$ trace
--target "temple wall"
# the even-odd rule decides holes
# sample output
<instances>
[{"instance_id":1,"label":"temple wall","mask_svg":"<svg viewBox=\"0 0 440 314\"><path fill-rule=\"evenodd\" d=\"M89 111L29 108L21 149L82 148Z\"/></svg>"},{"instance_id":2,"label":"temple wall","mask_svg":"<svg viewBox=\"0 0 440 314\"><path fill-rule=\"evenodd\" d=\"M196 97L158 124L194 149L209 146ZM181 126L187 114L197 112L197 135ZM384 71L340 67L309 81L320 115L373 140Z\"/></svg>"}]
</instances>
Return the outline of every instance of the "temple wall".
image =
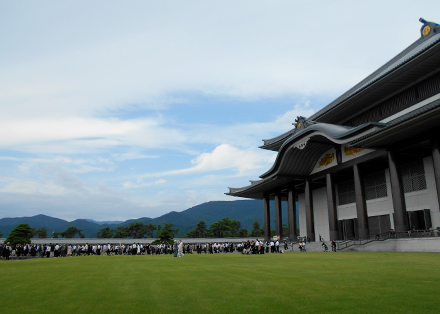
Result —
<instances>
[{"instance_id":1,"label":"temple wall","mask_svg":"<svg viewBox=\"0 0 440 314\"><path fill-rule=\"evenodd\" d=\"M315 237L316 241L319 241L319 236L320 234L327 242L330 238L328 211L326 187L313 190L313 201L315 229Z\"/></svg>"},{"instance_id":2,"label":"temple wall","mask_svg":"<svg viewBox=\"0 0 440 314\"><path fill-rule=\"evenodd\" d=\"M326 241L330 239L329 232L329 225L327 203L326 190L324 187L319 189L313 190L313 198L314 220L315 231L316 239L319 240L319 233ZM306 236L306 226L305 203L305 197L304 193L298 195L299 219L300 236Z\"/></svg>"},{"instance_id":3,"label":"temple wall","mask_svg":"<svg viewBox=\"0 0 440 314\"><path fill-rule=\"evenodd\" d=\"M430 209L431 215L432 224L434 228L439 227L440 223L439 207L437 199L437 193L435 184L434 167L433 169L432 157L427 157L423 159L427 189L425 190L410 192L405 194L405 199L407 211L414 211L426 209ZM391 203L391 212L393 212L392 205ZM388 181L386 185L389 185Z\"/></svg>"},{"instance_id":4,"label":"temple wall","mask_svg":"<svg viewBox=\"0 0 440 314\"><path fill-rule=\"evenodd\" d=\"M408 193L405 194L405 198L407 211L415 211L425 209L430 209L431 214L432 226L434 228L440 227L440 211L437 196L432 158L428 157L423 159L427 189ZM329 228L326 189L324 188L313 190L313 200L316 240L319 240L319 234L327 241L329 238ZM385 169L385 173L387 186L387 197L369 200L367 202L367 208L368 216L390 215L391 227L394 230L393 209L389 169ZM343 205L337 205L338 216L338 220L357 218L356 207L355 203ZM301 193L298 197L300 236L306 236L305 199L305 195Z\"/></svg>"},{"instance_id":5,"label":"temple wall","mask_svg":"<svg viewBox=\"0 0 440 314\"><path fill-rule=\"evenodd\" d=\"M421 207L419 206L426 205L422 208L430 209L431 215L432 224L433 228L440 227L440 220L439 207L436 188L434 171L432 157L427 157L423 159L424 163L425 175L427 186L427 190L423 191L426 193L417 196L417 206ZM408 205L407 206L408 210L411 210Z\"/></svg>"},{"instance_id":6,"label":"temple wall","mask_svg":"<svg viewBox=\"0 0 440 314\"><path fill-rule=\"evenodd\" d=\"M298 225L300 230L299 232L299 236L304 237L306 236L306 224L305 205L305 195L303 192L302 194L298 194L298 202L299 218Z\"/></svg>"},{"instance_id":7,"label":"temple wall","mask_svg":"<svg viewBox=\"0 0 440 314\"><path fill-rule=\"evenodd\" d=\"M391 189L390 176L389 169L385 169L385 176L387 188L387 195L386 197L369 200L366 201L367 205L367 212L369 217L372 216L390 215L391 229L394 229L394 222L392 218L394 213L391 193Z\"/></svg>"},{"instance_id":8,"label":"temple wall","mask_svg":"<svg viewBox=\"0 0 440 314\"><path fill-rule=\"evenodd\" d=\"M433 170L432 161L428 161L426 157L424 160L425 177L427 185L427 189L425 190L410 192L405 194L405 199L407 211L413 211L425 209L431 209L432 204L430 200L433 193L434 192L436 196L435 187L435 180L433 174Z\"/></svg>"},{"instance_id":9,"label":"temple wall","mask_svg":"<svg viewBox=\"0 0 440 314\"><path fill-rule=\"evenodd\" d=\"M391 187L389 169L385 169L385 176L387 188L387 196L385 197L369 200L366 201L367 205L367 210L368 216L377 216L381 215L390 214L392 215L393 211L393 207L391 193Z\"/></svg>"},{"instance_id":10,"label":"temple wall","mask_svg":"<svg viewBox=\"0 0 440 314\"><path fill-rule=\"evenodd\" d=\"M348 219L352 219L357 218L356 207L355 203L350 203L352 204L340 205L342 206L337 206L338 218L338 220Z\"/></svg>"},{"instance_id":11,"label":"temple wall","mask_svg":"<svg viewBox=\"0 0 440 314\"><path fill-rule=\"evenodd\" d=\"M405 200L407 208L407 211L415 211L425 209L430 209L432 222L434 228L440 226L440 218L439 207L437 201L437 194L435 184L434 170L431 157L426 157L424 160L425 174L427 186L426 190L405 193ZM376 216L389 214L391 218L394 211L392 201L389 169L385 170L387 186L387 197L380 198L371 200L367 200L367 208L368 216ZM338 206L338 220L356 218L356 207L354 202L350 204L342 205ZM391 221L391 227L394 228L394 223L392 218Z\"/></svg>"}]
</instances>

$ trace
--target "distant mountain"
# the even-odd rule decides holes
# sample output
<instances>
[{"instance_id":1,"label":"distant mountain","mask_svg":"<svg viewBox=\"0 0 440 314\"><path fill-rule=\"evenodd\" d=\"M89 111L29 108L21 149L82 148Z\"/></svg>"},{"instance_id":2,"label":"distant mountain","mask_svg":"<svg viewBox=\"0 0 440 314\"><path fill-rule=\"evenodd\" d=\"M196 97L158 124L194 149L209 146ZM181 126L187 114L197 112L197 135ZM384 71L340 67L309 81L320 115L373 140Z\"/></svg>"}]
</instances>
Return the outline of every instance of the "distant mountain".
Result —
<instances>
[{"instance_id":1,"label":"distant mountain","mask_svg":"<svg viewBox=\"0 0 440 314\"><path fill-rule=\"evenodd\" d=\"M173 223L175 228L179 229L179 237L196 227L199 221L204 220L208 226L213 223L227 217L232 220L237 220L241 222L241 227L245 228L250 232L255 219L259 222L262 227L264 223L263 208L263 202L260 200L239 200L237 201L213 201L201 204L180 212L173 211L156 218L150 218L146 217L135 219L131 219L124 222L107 221L99 222L89 219L78 219L71 222L64 220L44 215L38 215L31 217L9 218L4 218L0 219L0 230L3 234L3 237L7 237L12 230L20 223L26 223L35 228L38 229L43 227L47 229L49 238L53 232L63 232L69 227L73 226L81 229L83 234L88 238L96 238L97 234L102 228L108 227L115 229L119 226L127 226L135 222L141 222L147 224L163 225L166 223ZM271 227L275 228L275 219L274 204L271 204ZM287 222L287 211L283 209L283 221Z\"/></svg>"},{"instance_id":2,"label":"distant mountain","mask_svg":"<svg viewBox=\"0 0 440 314\"><path fill-rule=\"evenodd\" d=\"M96 221L92 219L84 219L90 222L92 222L96 224L102 225L106 225L119 224L123 223L125 221Z\"/></svg>"},{"instance_id":3,"label":"distant mountain","mask_svg":"<svg viewBox=\"0 0 440 314\"><path fill-rule=\"evenodd\" d=\"M3 237L7 237L12 230L19 224L26 223L35 228L38 229L43 227L47 229L48 233L48 237L54 231L63 231L67 229L71 224L64 220L40 214L32 217L7 218L0 219L0 230L3 234Z\"/></svg>"}]
</instances>

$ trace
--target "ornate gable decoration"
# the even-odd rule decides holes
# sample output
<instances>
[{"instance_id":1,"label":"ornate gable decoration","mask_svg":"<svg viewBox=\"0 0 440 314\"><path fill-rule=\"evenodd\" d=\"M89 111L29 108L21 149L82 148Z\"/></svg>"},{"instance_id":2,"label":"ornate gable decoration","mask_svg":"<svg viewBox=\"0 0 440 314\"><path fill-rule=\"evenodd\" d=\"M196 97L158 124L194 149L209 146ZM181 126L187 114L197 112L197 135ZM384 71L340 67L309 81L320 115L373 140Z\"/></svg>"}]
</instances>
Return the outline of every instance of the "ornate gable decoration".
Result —
<instances>
[{"instance_id":1,"label":"ornate gable decoration","mask_svg":"<svg viewBox=\"0 0 440 314\"><path fill-rule=\"evenodd\" d=\"M321 158L320 162L319 160L319 166L317 167L324 167L332 163L334 159L335 155L336 154L332 153L330 154L325 154L325 156Z\"/></svg>"},{"instance_id":2,"label":"ornate gable decoration","mask_svg":"<svg viewBox=\"0 0 440 314\"><path fill-rule=\"evenodd\" d=\"M297 143L292 147L296 148L301 149L301 150L305 148L307 144L307 143L310 138L306 138Z\"/></svg>"},{"instance_id":3,"label":"ornate gable decoration","mask_svg":"<svg viewBox=\"0 0 440 314\"><path fill-rule=\"evenodd\" d=\"M295 125L295 131L297 132L306 128L311 125L316 124L316 122L309 120L302 116L298 116L295 120L294 127Z\"/></svg>"},{"instance_id":4,"label":"ornate gable decoration","mask_svg":"<svg viewBox=\"0 0 440 314\"><path fill-rule=\"evenodd\" d=\"M295 126L295 133L299 132L314 124L316 124L316 122L309 120L302 116L298 116L293 125ZM298 142L292 147L296 148L301 149L301 150L305 148L310 138L305 138Z\"/></svg>"},{"instance_id":5,"label":"ornate gable decoration","mask_svg":"<svg viewBox=\"0 0 440 314\"><path fill-rule=\"evenodd\" d=\"M344 148L344 152L346 156L354 155L355 154L360 152L364 150L364 148L360 148L352 147L345 146Z\"/></svg>"},{"instance_id":6,"label":"ornate gable decoration","mask_svg":"<svg viewBox=\"0 0 440 314\"><path fill-rule=\"evenodd\" d=\"M432 34L437 33L440 31L440 27L439 24L438 24L424 20L425 19L421 18L418 20L423 23L423 26L421 28L421 35L422 37L426 37Z\"/></svg>"}]
</instances>

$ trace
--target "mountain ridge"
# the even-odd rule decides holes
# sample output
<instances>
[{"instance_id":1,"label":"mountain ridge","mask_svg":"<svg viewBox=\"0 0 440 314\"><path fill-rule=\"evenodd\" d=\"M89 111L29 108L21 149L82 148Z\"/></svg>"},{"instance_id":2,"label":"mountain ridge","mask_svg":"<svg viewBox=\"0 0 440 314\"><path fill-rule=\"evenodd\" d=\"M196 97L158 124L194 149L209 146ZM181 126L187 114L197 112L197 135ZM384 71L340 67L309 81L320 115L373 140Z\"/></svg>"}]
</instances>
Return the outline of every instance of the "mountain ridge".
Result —
<instances>
[{"instance_id":1,"label":"mountain ridge","mask_svg":"<svg viewBox=\"0 0 440 314\"><path fill-rule=\"evenodd\" d=\"M49 238L53 232L63 232L69 227L73 226L81 229L86 238L96 238L97 234L102 228L108 227L115 229L119 226L127 226L135 222L141 222L145 224L150 224L163 225L166 223L173 223L175 228L179 228L179 234L176 236L181 236L196 227L197 223L202 220L206 221L207 226L224 218L240 221L241 227L246 228L249 233L255 220L259 221L260 225L263 226L263 202L260 200L237 200L235 201L212 201L200 204L179 212L171 211L157 218L144 217L133 219L129 219L120 223L106 222L98 222L91 219L76 219L70 222L62 219L40 214L29 217L24 217L4 218L0 219L0 230L3 234L3 237L7 237L12 230L20 223L27 223L32 227L38 229L43 227L47 229ZM274 228L274 220L275 216L273 203L271 205L271 227ZM287 221L287 212L283 209L283 221Z\"/></svg>"}]
</instances>

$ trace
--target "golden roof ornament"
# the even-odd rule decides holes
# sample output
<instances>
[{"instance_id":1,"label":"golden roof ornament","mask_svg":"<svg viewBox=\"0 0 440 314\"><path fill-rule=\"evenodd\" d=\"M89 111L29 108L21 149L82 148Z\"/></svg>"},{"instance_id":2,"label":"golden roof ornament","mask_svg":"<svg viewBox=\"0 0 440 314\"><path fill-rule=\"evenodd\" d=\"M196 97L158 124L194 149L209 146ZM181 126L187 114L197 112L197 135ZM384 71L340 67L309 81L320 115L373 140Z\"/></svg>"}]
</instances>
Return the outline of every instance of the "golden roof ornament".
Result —
<instances>
[{"instance_id":1,"label":"golden roof ornament","mask_svg":"<svg viewBox=\"0 0 440 314\"><path fill-rule=\"evenodd\" d=\"M300 129L298 130L304 129L311 125L316 124L316 122L309 120L302 116L298 116L295 120L295 121L294 125L297 130Z\"/></svg>"},{"instance_id":2,"label":"golden roof ornament","mask_svg":"<svg viewBox=\"0 0 440 314\"><path fill-rule=\"evenodd\" d=\"M419 21L424 24L423 25L421 29L421 35L422 37L426 37L434 33L438 33L440 30L439 24L438 24L424 20L426 19L420 18Z\"/></svg>"},{"instance_id":3,"label":"golden roof ornament","mask_svg":"<svg viewBox=\"0 0 440 314\"><path fill-rule=\"evenodd\" d=\"M428 25L427 25L423 28L422 33L424 36L425 36L429 35L429 34L431 30L430 26Z\"/></svg>"}]
</instances>

